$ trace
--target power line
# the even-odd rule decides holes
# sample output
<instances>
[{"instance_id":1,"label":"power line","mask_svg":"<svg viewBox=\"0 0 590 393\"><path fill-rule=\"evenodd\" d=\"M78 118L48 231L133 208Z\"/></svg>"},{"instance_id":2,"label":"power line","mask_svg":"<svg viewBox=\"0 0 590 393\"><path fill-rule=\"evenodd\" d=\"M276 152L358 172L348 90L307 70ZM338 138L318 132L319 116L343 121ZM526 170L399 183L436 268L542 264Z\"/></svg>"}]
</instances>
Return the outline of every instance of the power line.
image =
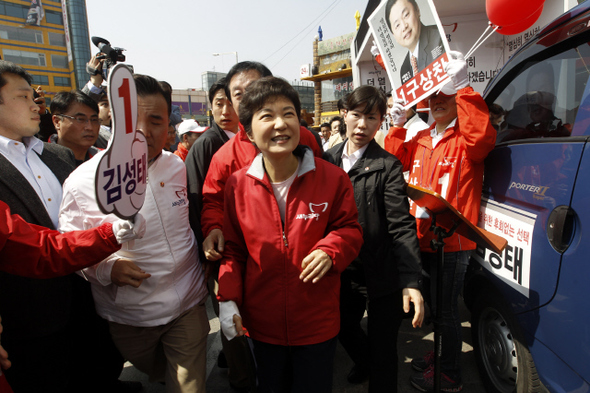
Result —
<instances>
[{"instance_id":1,"label":"power line","mask_svg":"<svg viewBox=\"0 0 590 393\"><path fill-rule=\"evenodd\" d=\"M312 26L322 21L325 17L325 15L339 3L343 0L336 0L330 4L327 9L320 13L318 17L317 17L298 33L292 38L275 51L265 59L262 61L265 62L273 56L278 52L284 48L291 42L304 33ZM285 54L275 65L279 63L286 56ZM299 43L301 41L301 40L297 42Z\"/></svg>"}]
</instances>

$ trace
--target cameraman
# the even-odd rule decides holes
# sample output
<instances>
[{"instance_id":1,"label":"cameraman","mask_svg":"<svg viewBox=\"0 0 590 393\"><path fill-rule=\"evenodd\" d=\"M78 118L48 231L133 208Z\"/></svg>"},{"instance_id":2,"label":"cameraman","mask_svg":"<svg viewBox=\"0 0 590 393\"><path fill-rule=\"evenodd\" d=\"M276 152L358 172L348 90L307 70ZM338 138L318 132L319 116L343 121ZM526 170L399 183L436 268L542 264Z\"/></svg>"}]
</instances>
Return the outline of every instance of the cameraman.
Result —
<instances>
[{"instance_id":1,"label":"cameraman","mask_svg":"<svg viewBox=\"0 0 590 393\"><path fill-rule=\"evenodd\" d=\"M90 75L90 80L81 90L95 101L96 101L99 107L99 114L98 114L100 125L99 135L94 145L95 146L101 149L105 149L107 146L112 133L111 126L111 113L106 86L101 86L104 80L102 71L104 62L106 59L103 53L99 53L94 55L87 64L87 71Z\"/></svg>"}]
</instances>

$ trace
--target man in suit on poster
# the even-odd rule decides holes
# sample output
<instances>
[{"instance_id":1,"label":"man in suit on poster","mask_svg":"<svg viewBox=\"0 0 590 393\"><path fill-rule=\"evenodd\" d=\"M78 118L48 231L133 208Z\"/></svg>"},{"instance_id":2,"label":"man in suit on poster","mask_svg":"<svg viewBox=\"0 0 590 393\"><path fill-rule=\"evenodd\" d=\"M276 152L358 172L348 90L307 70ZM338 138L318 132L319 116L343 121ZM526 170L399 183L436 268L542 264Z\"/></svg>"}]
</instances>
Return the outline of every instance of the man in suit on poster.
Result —
<instances>
[{"instance_id":1,"label":"man in suit on poster","mask_svg":"<svg viewBox=\"0 0 590 393\"><path fill-rule=\"evenodd\" d=\"M401 86L425 68L437 58L445 52L445 48L443 44L441 35L436 25L425 26L420 19L420 10L415 0L388 0L386 7L386 21L394 37L398 44L408 49L408 52L400 68Z\"/></svg>"}]
</instances>

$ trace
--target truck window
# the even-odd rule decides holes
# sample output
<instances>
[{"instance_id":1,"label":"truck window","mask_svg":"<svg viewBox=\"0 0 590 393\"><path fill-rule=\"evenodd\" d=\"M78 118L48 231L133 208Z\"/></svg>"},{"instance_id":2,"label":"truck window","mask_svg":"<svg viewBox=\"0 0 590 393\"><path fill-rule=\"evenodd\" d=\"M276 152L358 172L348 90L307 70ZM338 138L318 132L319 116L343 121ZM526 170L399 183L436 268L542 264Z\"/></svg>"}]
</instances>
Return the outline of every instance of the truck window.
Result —
<instances>
[{"instance_id":1,"label":"truck window","mask_svg":"<svg viewBox=\"0 0 590 393\"><path fill-rule=\"evenodd\" d=\"M497 122L496 128L498 132L496 144L526 140L536 138L571 137L574 122L590 73L590 47L587 43L583 44L565 49L561 45L558 53L551 49L540 53L519 65L520 71L501 91L497 97L489 96L488 101L492 118L499 113L504 117ZM590 130L582 130L589 133Z\"/></svg>"}]
</instances>

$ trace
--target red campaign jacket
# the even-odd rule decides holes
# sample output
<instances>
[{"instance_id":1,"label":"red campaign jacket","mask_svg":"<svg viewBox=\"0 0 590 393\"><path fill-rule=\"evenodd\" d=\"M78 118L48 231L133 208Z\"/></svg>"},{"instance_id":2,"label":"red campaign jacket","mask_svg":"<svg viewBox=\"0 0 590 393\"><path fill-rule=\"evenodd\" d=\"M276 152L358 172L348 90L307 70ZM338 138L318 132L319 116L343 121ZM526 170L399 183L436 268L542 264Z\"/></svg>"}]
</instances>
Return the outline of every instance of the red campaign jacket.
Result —
<instances>
[{"instance_id":1,"label":"red campaign jacket","mask_svg":"<svg viewBox=\"0 0 590 393\"><path fill-rule=\"evenodd\" d=\"M251 164L259 151L248 138L241 123L240 129L237 134L220 148L213 157L203 186L203 209L201 217L201 225L203 236L206 238L212 229L218 228L222 228L223 220L224 190L226 182L231 174ZM306 127L300 127L300 145L305 145L310 147L316 157L322 158L322 150L318 145L316 140L312 133Z\"/></svg>"},{"instance_id":2,"label":"red campaign jacket","mask_svg":"<svg viewBox=\"0 0 590 393\"><path fill-rule=\"evenodd\" d=\"M287 197L284 229L272 187L262 165L261 154L256 158L250 167L240 170L229 178L225 192L224 234L226 243L219 273L219 301L234 300L238 306L246 328L253 339L272 344L285 346L317 344L335 337L339 331L339 306L340 274L359 253L363 240L351 183L346 173L334 165L314 157L308 148L306 152ZM310 282L305 283L299 279L303 259L314 249L322 249L332 258L333 266L321 280L314 284Z\"/></svg>"},{"instance_id":3,"label":"red campaign jacket","mask_svg":"<svg viewBox=\"0 0 590 393\"><path fill-rule=\"evenodd\" d=\"M443 197L472 223L477 226L482 189L484 166L484 160L495 145L496 133L489 120L489 114L486 104L479 94L469 86L458 91L456 99L458 115L454 127L447 130L433 150L430 130L435 127L435 123L428 129L420 132L411 140L405 143L406 129L399 127L392 127L385 139L385 149L396 156L402 163L405 171L410 171L408 183L434 191ZM434 236L430 229L431 218L417 218L418 234L421 251L426 252L434 252L429 245ZM450 252L475 249L475 243L461 236L455 234L445 240L445 251ZM416 204L411 201L410 212L416 217Z\"/></svg>"},{"instance_id":4,"label":"red campaign jacket","mask_svg":"<svg viewBox=\"0 0 590 393\"><path fill-rule=\"evenodd\" d=\"M187 148L181 143L180 142L177 146L177 150L174 151L174 154L181 158L183 162L185 161L187 156L188 152Z\"/></svg>"},{"instance_id":5,"label":"red campaign jacket","mask_svg":"<svg viewBox=\"0 0 590 393\"><path fill-rule=\"evenodd\" d=\"M13 393L13 391L8 383L4 374L0 374L0 392L5 393Z\"/></svg>"},{"instance_id":6,"label":"red campaign jacket","mask_svg":"<svg viewBox=\"0 0 590 393\"><path fill-rule=\"evenodd\" d=\"M108 223L86 231L77 231L60 234L58 231L28 223L18 215L11 215L8 205L0 200L0 270L11 274L33 278L50 278L67 275L83 268L96 264L121 248L112 232L112 224Z\"/></svg>"}]
</instances>

